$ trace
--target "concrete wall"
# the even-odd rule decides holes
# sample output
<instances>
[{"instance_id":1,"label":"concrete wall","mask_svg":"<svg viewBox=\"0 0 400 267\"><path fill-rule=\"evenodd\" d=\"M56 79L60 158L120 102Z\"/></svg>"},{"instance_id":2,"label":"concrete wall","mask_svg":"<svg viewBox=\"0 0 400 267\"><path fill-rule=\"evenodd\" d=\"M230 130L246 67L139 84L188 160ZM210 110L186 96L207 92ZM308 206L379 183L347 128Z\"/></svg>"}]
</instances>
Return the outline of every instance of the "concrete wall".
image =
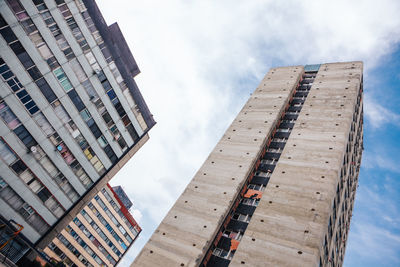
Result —
<instances>
[{"instance_id":1,"label":"concrete wall","mask_svg":"<svg viewBox=\"0 0 400 267\"><path fill-rule=\"evenodd\" d=\"M328 229L328 221L331 214L344 157L362 75L362 62L350 62L344 63L322 64L292 132L273 173L269 183L235 254L230 266L318 266L324 238Z\"/></svg>"},{"instance_id":2,"label":"concrete wall","mask_svg":"<svg viewBox=\"0 0 400 267\"><path fill-rule=\"evenodd\" d=\"M265 142L276 124L300 78L303 71L303 66L295 66L283 68L271 69L240 112L182 194L157 229L136 259L132 266L197 266L201 261L215 236L248 175L252 171L256 160L265 146Z\"/></svg>"}]
</instances>

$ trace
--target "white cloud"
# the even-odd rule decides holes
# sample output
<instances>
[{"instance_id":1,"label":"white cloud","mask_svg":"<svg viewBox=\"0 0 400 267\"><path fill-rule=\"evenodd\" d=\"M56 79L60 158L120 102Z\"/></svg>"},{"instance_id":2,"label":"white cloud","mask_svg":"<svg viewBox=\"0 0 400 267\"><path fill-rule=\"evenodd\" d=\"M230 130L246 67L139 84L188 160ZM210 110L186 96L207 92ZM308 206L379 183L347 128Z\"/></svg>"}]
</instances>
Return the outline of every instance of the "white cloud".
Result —
<instances>
[{"instance_id":1,"label":"white cloud","mask_svg":"<svg viewBox=\"0 0 400 267\"><path fill-rule=\"evenodd\" d=\"M224 131L270 66L313 63L350 60L364 60L367 69L371 69L381 57L391 51L400 38L400 2L383 0L378 4L374 1L227 1L209 1L149 0L143 1L115 0L111 1L97 1L108 23L118 22L142 72L136 79L148 105L158 123L150 132L150 140L117 175L111 184L122 184L142 214L141 224L143 228L141 236L121 264L126 267L136 255L205 159ZM367 116L375 117L383 111L375 105L369 105Z\"/></svg>"},{"instance_id":2,"label":"white cloud","mask_svg":"<svg viewBox=\"0 0 400 267\"><path fill-rule=\"evenodd\" d=\"M376 102L373 99L369 94L365 94L364 103L365 116L371 124L373 128L378 128L385 124L393 124L397 126L400 126L400 114L395 113Z\"/></svg>"}]
</instances>

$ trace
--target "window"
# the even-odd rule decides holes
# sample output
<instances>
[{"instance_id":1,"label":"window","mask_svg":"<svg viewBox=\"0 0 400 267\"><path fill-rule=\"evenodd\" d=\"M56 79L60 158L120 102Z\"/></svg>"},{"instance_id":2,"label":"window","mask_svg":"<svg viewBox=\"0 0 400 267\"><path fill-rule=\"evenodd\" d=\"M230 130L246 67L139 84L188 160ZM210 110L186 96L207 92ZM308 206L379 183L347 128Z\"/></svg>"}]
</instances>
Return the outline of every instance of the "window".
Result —
<instances>
[{"instance_id":1,"label":"window","mask_svg":"<svg viewBox=\"0 0 400 267\"><path fill-rule=\"evenodd\" d=\"M36 141L27 130L23 125L21 125L15 129L14 128L14 132L18 137L25 145L30 151L31 147L37 145L37 143Z\"/></svg>"},{"instance_id":2,"label":"window","mask_svg":"<svg viewBox=\"0 0 400 267\"><path fill-rule=\"evenodd\" d=\"M233 219L244 222L249 222L251 218L251 215L236 213L234 213L232 217Z\"/></svg>"},{"instance_id":3,"label":"window","mask_svg":"<svg viewBox=\"0 0 400 267\"><path fill-rule=\"evenodd\" d=\"M18 127L19 124L20 126L20 122L15 115L2 99L0 99L0 115L4 121L11 130L13 130Z\"/></svg>"},{"instance_id":4,"label":"window","mask_svg":"<svg viewBox=\"0 0 400 267\"><path fill-rule=\"evenodd\" d=\"M85 107L85 106L78 94L77 94L75 90L71 90L68 94L71 100L75 106L78 110L78 111L82 111Z\"/></svg>"},{"instance_id":5,"label":"window","mask_svg":"<svg viewBox=\"0 0 400 267\"><path fill-rule=\"evenodd\" d=\"M35 82L38 87L42 93L49 103L51 103L55 100L57 99L57 98L50 86L48 84L46 80L43 77L41 78Z\"/></svg>"},{"instance_id":6,"label":"window","mask_svg":"<svg viewBox=\"0 0 400 267\"><path fill-rule=\"evenodd\" d=\"M63 68L58 68L53 71L54 74L65 91L67 92L71 90L73 88L69 80L62 69Z\"/></svg>"}]
</instances>

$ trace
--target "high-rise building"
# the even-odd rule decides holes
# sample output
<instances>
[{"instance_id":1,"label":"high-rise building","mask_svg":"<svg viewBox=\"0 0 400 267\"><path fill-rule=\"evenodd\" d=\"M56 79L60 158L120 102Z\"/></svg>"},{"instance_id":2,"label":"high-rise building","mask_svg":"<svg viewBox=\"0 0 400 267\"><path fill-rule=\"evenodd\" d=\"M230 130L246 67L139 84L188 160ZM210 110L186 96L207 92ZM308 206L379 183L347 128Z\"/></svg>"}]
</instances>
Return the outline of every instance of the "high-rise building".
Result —
<instances>
[{"instance_id":1,"label":"high-rise building","mask_svg":"<svg viewBox=\"0 0 400 267\"><path fill-rule=\"evenodd\" d=\"M134 262L133 266L239 266L341 266L343 261L363 148L363 112L362 103L363 89L362 62L346 62L325 64L274 68L269 71L182 194L161 223Z\"/></svg>"},{"instance_id":2,"label":"high-rise building","mask_svg":"<svg viewBox=\"0 0 400 267\"><path fill-rule=\"evenodd\" d=\"M115 266L125 254L138 236L141 231L140 227L129 212L128 208L124 205L122 200L108 183L94 198L53 240L44 250L47 255L58 262L62 262L68 266ZM119 185L120 192L127 196Z\"/></svg>"},{"instance_id":3,"label":"high-rise building","mask_svg":"<svg viewBox=\"0 0 400 267\"><path fill-rule=\"evenodd\" d=\"M0 0L0 191L0 211L4 221L13 220L24 227L18 234L32 247L43 249L62 231L148 139L148 132L155 123L133 78L140 72L117 23L107 26L94 0ZM9 251L7 246L18 242L9 242L0 252ZM20 256L15 255L14 260Z\"/></svg>"}]
</instances>

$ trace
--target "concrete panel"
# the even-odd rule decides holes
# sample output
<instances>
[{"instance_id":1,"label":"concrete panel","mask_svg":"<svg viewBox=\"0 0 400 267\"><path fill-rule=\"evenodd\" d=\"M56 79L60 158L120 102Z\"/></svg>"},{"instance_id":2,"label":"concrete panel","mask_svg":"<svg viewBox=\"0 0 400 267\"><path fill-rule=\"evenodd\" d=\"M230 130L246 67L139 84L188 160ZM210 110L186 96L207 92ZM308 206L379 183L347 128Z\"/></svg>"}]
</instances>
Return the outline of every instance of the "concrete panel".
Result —
<instances>
[{"instance_id":1,"label":"concrete panel","mask_svg":"<svg viewBox=\"0 0 400 267\"><path fill-rule=\"evenodd\" d=\"M260 85L252 95L226 132L167 215L136 259L132 266L197 266L201 262L222 222L229 211L234 199L254 166L257 157L261 152L265 145L266 140L278 120L299 80L303 71L303 66L272 69L264 78ZM274 83L266 82L270 80Z\"/></svg>"}]
</instances>

